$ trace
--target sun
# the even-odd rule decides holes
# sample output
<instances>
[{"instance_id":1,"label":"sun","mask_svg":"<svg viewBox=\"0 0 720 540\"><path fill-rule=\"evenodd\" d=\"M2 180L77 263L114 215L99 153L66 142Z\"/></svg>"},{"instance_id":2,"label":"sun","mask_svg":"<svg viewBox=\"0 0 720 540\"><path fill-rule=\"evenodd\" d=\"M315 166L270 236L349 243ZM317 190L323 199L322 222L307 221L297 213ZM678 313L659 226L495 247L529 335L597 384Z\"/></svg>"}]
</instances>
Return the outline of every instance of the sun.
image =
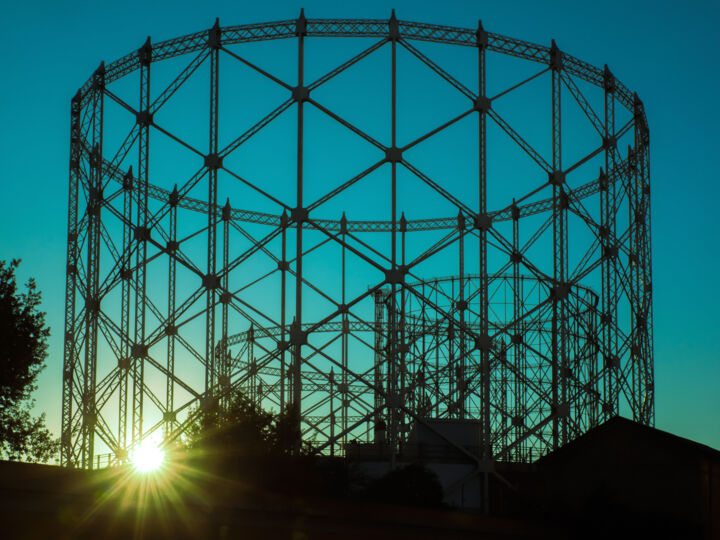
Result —
<instances>
[{"instance_id":1,"label":"sun","mask_svg":"<svg viewBox=\"0 0 720 540\"><path fill-rule=\"evenodd\" d=\"M163 463L165 456L164 450L154 441L146 439L139 444L132 453L131 460L135 469L140 472L145 473L157 470Z\"/></svg>"}]
</instances>

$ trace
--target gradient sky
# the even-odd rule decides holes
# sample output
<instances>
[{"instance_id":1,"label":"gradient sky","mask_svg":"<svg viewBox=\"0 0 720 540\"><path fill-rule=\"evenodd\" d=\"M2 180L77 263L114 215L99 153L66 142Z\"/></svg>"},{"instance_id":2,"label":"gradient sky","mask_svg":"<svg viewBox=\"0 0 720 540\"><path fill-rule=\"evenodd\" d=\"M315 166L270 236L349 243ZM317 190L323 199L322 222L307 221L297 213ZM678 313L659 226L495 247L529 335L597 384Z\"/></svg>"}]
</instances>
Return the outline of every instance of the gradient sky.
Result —
<instances>
[{"instance_id":1,"label":"gradient sky","mask_svg":"<svg viewBox=\"0 0 720 540\"><path fill-rule=\"evenodd\" d=\"M610 0L594 4L572 1L546 3L535 1L393 1L335 2L305 0L304 7L309 18L386 18L394 6L400 19L474 28L480 18L487 30L537 43L549 43L553 37L564 51L595 65L608 64L616 76L643 99L651 130L651 158L656 398L656 427L720 449L720 346L718 338L720 283L718 279L720 219L713 201L720 198L718 163L720 111L717 105L720 86L720 0L682 2ZM0 259L22 258L21 279L34 275L41 289L52 332L49 360L37 393L38 410L46 411L50 427L59 433L60 411L70 98L103 59L110 62L138 47L149 34L155 42L207 28L219 16L222 26L295 18L301 5L283 0L265 3L236 1L162 2L127 0L123 2L94 2L86 1L9 3L3 7L0 28L2 79L0 86Z\"/></svg>"}]
</instances>

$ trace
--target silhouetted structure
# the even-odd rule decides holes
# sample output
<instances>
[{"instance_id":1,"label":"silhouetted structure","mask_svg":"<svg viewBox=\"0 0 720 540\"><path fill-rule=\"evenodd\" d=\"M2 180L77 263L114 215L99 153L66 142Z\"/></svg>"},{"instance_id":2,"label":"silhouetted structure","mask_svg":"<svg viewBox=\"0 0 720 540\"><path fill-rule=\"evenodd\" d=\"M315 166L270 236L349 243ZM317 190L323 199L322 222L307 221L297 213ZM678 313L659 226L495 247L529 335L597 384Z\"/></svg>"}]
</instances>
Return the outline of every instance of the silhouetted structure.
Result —
<instances>
[{"instance_id":1,"label":"silhouetted structure","mask_svg":"<svg viewBox=\"0 0 720 540\"><path fill-rule=\"evenodd\" d=\"M654 422L650 229L649 133L642 102L605 68L598 69L551 46L537 45L485 31L400 21L394 15L388 20L299 19L265 24L220 27L155 44L151 43L108 65L102 64L72 100L70 186L62 429L62 464L90 468L97 465L101 453L112 463L127 462L128 448L157 433L166 441L178 438L194 417L187 412L225 405L228 394L239 389L267 410L294 406L298 434L320 453L342 455L352 443L377 445L391 465L403 453L413 426L434 430L438 419L472 421L479 431L472 451L448 439L485 478L495 462L531 462L622 411L647 426ZM315 90L361 61L379 54L390 53L389 143L382 143L321 104ZM363 138L377 152L377 161L349 181L326 186L313 202L304 190L304 113L309 107ZM412 141L398 141L397 54L412 55L458 91L467 111ZM233 171L232 153L290 108L297 112L296 171L291 188L282 194ZM245 66L288 91L285 101L223 147L219 141L221 60ZM407 152L465 117L477 120L478 146L469 158L477 167L475 199L420 172ZM499 208L488 208L487 147L491 125L536 166L539 182ZM162 126L162 109L191 78L199 77L201 65L209 74L209 138L207 148L197 148ZM540 78L547 78L548 155L542 156L498 111L503 97ZM305 81L305 42L320 38L366 37L372 45L313 82ZM372 196L388 201L385 219L354 221L326 209L374 171L385 172L387 191ZM289 85L243 57L243 44L280 38L296 41L298 78ZM398 202L398 175L405 172L431 193L422 204L449 204L453 212L445 218L406 219ZM478 80L469 89L421 49L421 41L471 49ZM150 152L150 132L181 144L200 164L178 183L167 177L150 178L149 164L176 161L176 153ZM588 151L572 162L563 161L561 98L588 124ZM487 60L510 56L538 69L517 77L504 92L489 97L486 88ZM151 93L150 77L165 60L185 55L191 59L160 93ZM121 97L118 80L138 74L140 100L132 103ZM121 112L130 123L129 131L109 143ZM258 208L232 207L229 200L246 201L249 193L263 202ZM109 104L121 111L111 118L105 111ZM600 159L600 171L583 167ZM509 176L516 165L510 161L503 166Z\"/></svg>"},{"instance_id":2,"label":"silhouetted structure","mask_svg":"<svg viewBox=\"0 0 720 540\"><path fill-rule=\"evenodd\" d=\"M491 516L463 515L454 508L426 508L437 504L437 483L419 464L403 467L364 488L349 476L339 482L343 459L322 458L313 464L308 458L276 457L258 467L265 472L254 476L215 476L174 465L156 478L139 476L125 467L91 471L0 461L0 518L5 536L29 538L53 536L59 538L142 538L228 537L259 538L351 538L650 538L715 539L720 532L720 451L620 418L614 418L532 464L496 463L499 476L491 478L492 499ZM328 480L338 485L328 489Z\"/></svg>"}]
</instances>

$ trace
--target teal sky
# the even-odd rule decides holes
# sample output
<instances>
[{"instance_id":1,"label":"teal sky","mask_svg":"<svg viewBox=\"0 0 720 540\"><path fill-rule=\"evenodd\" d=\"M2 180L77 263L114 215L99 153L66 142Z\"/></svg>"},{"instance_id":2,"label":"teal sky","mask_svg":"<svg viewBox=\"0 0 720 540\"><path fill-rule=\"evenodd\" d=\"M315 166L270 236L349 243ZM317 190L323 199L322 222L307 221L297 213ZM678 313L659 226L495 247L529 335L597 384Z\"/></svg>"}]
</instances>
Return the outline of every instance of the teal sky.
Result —
<instances>
[{"instance_id":1,"label":"teal sky","mask_svg":"<svg viewBox=\"0 0 720 540\"><path fill-rule=\"evenodd\" d=\"M615 76L643 99L651 130L651 158L656 400L656 427L720 449L720 345L718 341L720 286L716 271L720 264L720 220L714 201L720 199L717 157L720 146L718 96L720 85L720 1L609 1L590 4L581 2L399 1L330 2L305 0L306 15L311 18L386 18L394 6L400 19L473 28L481 18L486 30L546 45L553 39L567 52L594 65L608 64ZM157 2L130 0L122 2L93 2L85 1L12 3L3 7L0 23L0 63L3 75L0 90L0 259L22 258L21 279L34 275L42 291L52 333L49 360L37 393L38 409L47 413L49 426L59 433L60 408L70 99L102 60L110 62L137 48L149 34L155 42L207 28L219 17L223 26L294 18L301 4L286 2Z\"/></svg>"}]
</instances>

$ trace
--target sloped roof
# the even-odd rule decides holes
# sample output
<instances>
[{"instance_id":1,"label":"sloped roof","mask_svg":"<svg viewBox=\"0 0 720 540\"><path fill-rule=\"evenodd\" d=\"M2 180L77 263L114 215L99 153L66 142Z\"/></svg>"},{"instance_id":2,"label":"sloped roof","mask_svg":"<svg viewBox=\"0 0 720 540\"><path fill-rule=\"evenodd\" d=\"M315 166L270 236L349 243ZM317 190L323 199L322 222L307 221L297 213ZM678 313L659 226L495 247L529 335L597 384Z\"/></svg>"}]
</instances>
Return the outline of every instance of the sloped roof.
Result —
<instances>
[{"instance_id":1,"label":"sloped roof","mask_svg":"<svg viewBox=\"0 0 720 540\"><path fill-rule=\"evenodd\" d=\"M720 451L713 448L685 438L618 416L610 419L579 437L536 461L540 465L549 464L597 445L601 441L613 444L626 444L628 439L635 440L642 439L651 441L660 448L666 448L679 452L700 456L713 460L720 461Z\"/></svg>"}]
</instances>

